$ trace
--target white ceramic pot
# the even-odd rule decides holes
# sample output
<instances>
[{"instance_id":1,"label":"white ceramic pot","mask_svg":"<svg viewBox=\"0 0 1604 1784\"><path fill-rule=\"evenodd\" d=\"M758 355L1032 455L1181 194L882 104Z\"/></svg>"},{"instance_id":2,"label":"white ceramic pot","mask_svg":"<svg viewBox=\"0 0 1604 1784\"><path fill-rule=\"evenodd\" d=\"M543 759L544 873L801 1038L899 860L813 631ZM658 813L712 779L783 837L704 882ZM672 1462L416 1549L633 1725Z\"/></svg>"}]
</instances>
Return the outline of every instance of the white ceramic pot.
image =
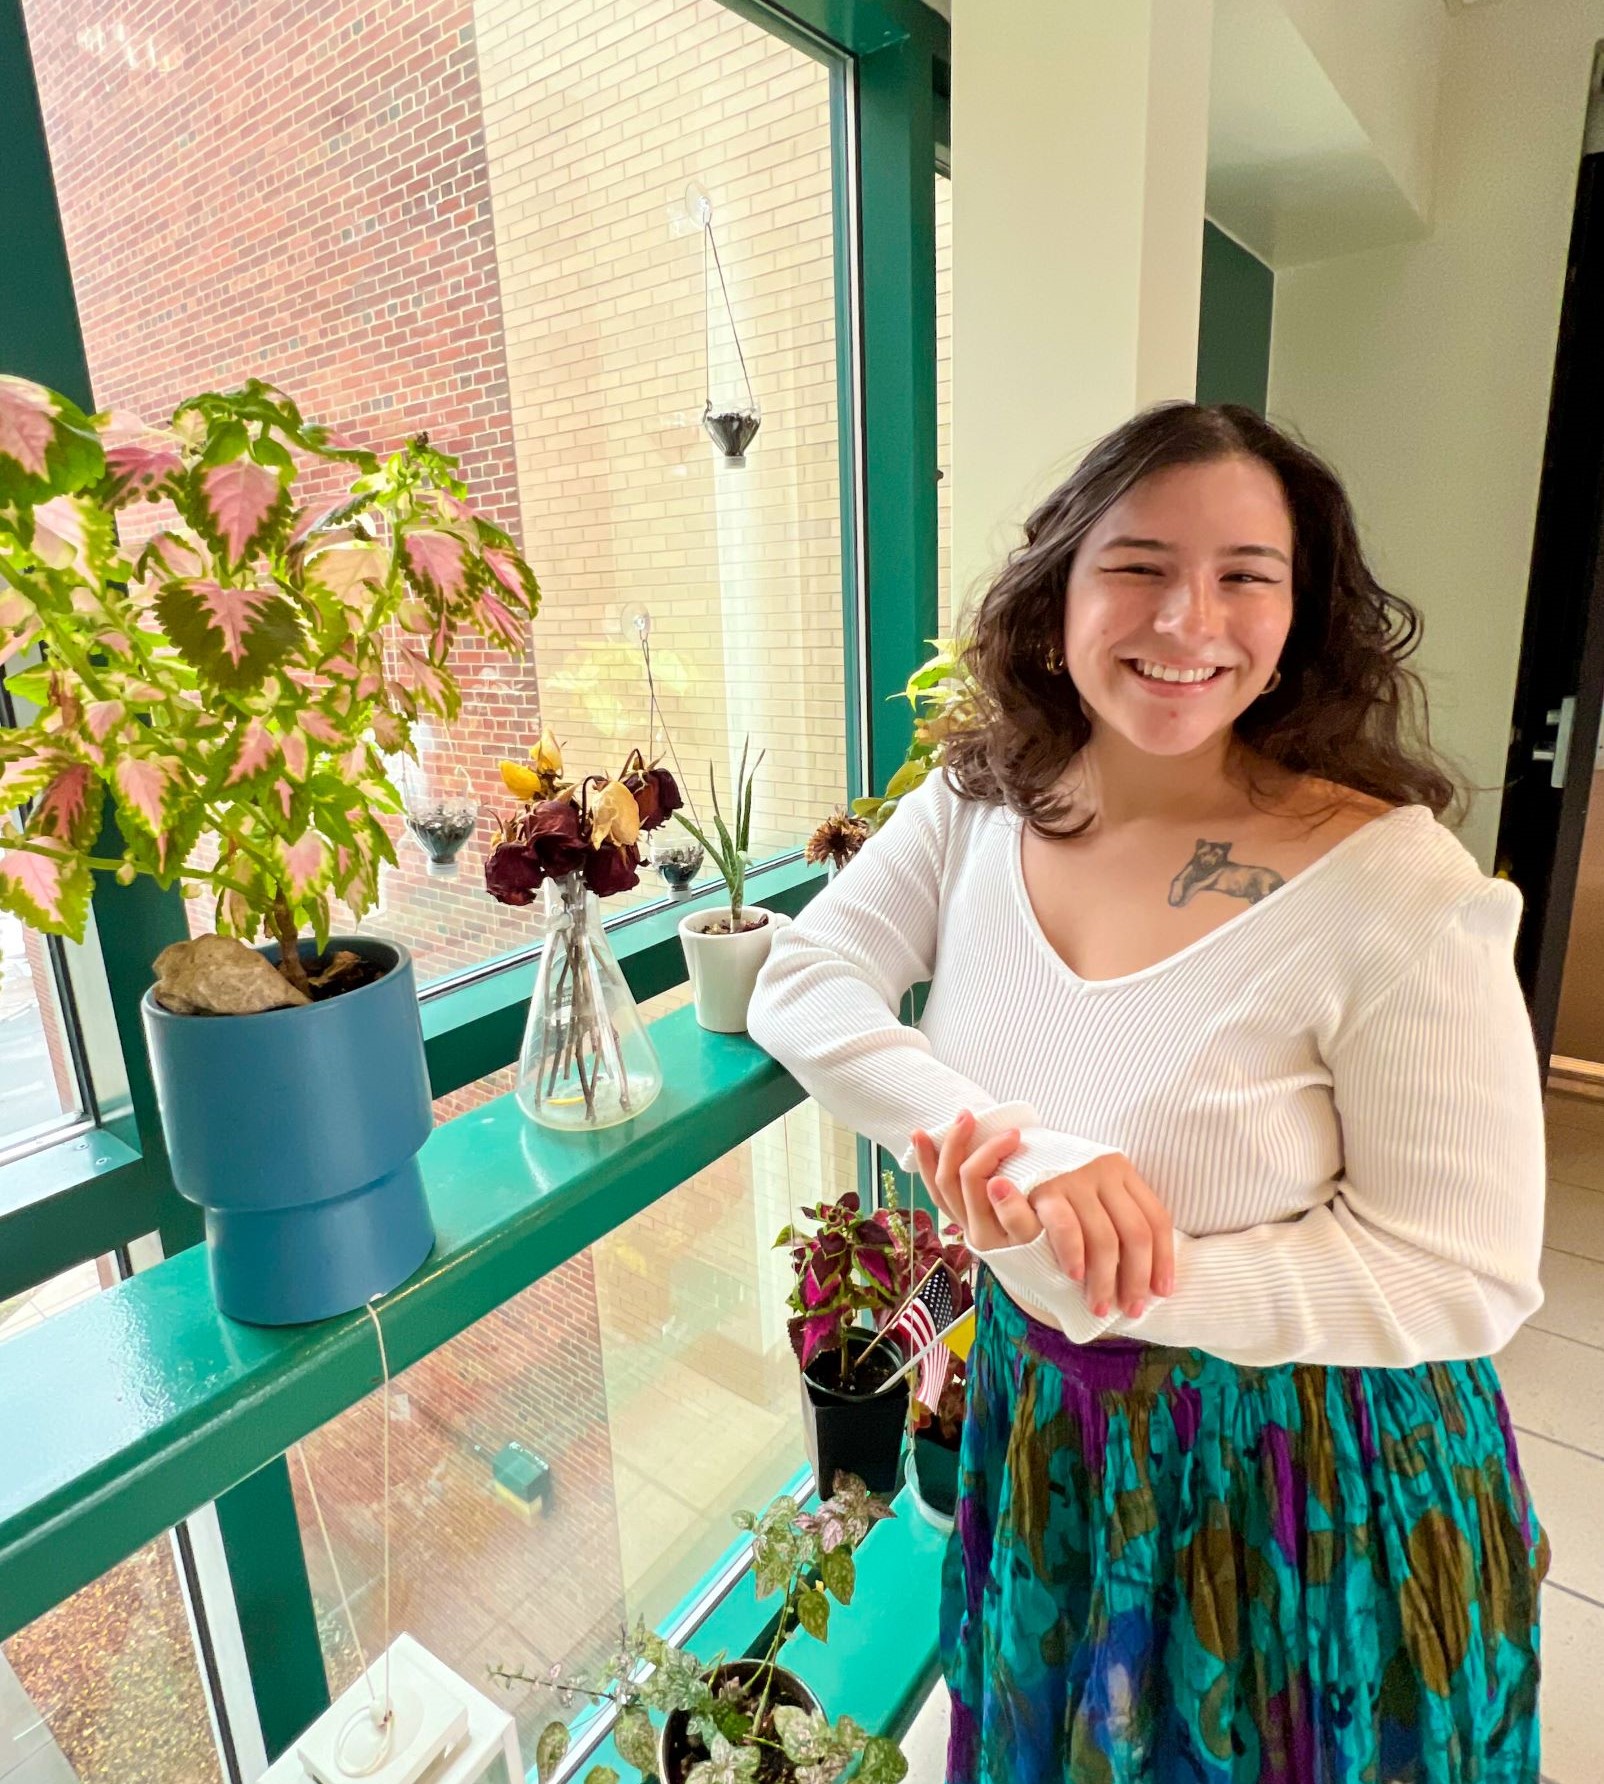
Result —
<instances>
[{"instance_id":1,"label":"white ceramic pot","mask_svg":"<svg viewBox=\"0 0 1604 1784\"><path fill-rule=\"evenodd\" d=\"M705 933L707 926L728 914L728 903L687 914L678 926L699 1025L716 1032L745 1033L748 1007L757 976L768 955L775 933L793 920L786 914L743 903L742 912L761 912L767 920L759 927L734 934Z\"/></svg>"}]
</instances>

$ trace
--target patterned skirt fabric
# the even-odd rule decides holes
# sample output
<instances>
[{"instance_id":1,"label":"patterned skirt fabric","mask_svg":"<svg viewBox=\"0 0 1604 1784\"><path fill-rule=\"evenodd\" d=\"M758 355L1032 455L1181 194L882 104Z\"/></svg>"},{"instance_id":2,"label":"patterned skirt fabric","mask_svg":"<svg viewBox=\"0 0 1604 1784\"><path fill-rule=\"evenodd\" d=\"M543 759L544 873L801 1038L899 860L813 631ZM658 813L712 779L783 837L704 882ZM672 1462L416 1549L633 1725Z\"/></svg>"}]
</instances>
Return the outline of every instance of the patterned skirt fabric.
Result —
<instances>
[{"instance_id":1,"label":"patterned skirt fabric","mask_svg":"<svg viewBox=\"0 0 1604 1784\"><path fill-rule=\"evenodd\" d=\"M952 1705L947 1784L1518 1784L1538 1781L1538 1594L1549 1552L1527 1494L1495 1369L1487 1360L1396 1369L1244 1368L1203 1353L1128 1342L1082 1348L1025 1315L981 1268L955 1531L944 1559L941 1652Z\"/></svg>"}]
</instances>

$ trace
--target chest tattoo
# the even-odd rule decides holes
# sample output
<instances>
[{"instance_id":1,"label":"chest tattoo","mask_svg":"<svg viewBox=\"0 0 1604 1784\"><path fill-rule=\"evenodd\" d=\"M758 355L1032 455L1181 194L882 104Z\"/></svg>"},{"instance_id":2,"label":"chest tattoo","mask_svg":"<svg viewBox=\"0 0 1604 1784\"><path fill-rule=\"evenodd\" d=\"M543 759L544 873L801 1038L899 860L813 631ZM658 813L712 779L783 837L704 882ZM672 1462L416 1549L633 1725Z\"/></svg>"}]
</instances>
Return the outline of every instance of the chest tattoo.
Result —
<instances>
[{"instance_id":1,"label":"chest tattoo","mask_svg":"<svg viewBox=\"0 0 1604 1784\"><path fill-rule=\"evenodd\" d=\"M1167 900L1171 906L1185 906L1200 891L1216 891L1254 904L1284 884L1282 876L1269 867L1244 865L1230 860L1231 843L1198 839L1192 858L1171 883Z\"/></svg>"}]
</instances>

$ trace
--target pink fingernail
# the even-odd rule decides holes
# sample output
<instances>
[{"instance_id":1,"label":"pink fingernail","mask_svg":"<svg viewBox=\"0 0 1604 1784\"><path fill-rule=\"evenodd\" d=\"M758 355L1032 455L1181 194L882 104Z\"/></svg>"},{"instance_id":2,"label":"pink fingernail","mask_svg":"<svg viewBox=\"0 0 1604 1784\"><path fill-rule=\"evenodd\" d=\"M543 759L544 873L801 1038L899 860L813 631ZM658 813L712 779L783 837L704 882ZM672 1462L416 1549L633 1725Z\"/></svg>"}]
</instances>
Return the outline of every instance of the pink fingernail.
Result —
<instances>
[{"instance_id":1,"label":"pink fingernail","mask_svg":"<svg viewBox=\"0 0 1604 1784\"><path fill-rule=\"evenodd\" d=\"M1139 1300L1130 1308L1128 1317L1133 1319L1140 1318L1145 1310L1145 1302Z\"/></svg>"},{"instance_id":2,"label":"pink fingernail","mask_svg":"<svg viewBox=\"0 0 1604 1784\"><path fill-rule=\"evenodd\" d=\"M1107 1302L1100 1302L1094 1308L1094 1316L1101 1318L1106 1316L1110 1310Z\"/></svg>"},{"instance_id":3,"label":"pink fingernail","mask_svg":"<svg viewBox=\"0 0 1604 1784\"><path fill-rule=\"evenodd\" d=\"M994 1201L1000 1201L1006 1197L1009 1187L1006 1182L999 1180L992 1180L987 1184L988 1193Z\"/></svg>"}]
</instances>

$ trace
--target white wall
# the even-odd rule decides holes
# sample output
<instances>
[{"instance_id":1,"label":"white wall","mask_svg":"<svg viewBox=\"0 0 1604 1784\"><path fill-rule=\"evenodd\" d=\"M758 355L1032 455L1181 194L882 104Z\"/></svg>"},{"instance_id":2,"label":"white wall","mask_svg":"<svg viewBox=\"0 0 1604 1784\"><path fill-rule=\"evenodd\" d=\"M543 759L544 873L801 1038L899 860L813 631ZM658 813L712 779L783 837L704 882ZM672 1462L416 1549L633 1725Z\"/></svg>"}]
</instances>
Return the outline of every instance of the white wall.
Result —
<instances>
[{"instance_id":1,"label":"white wall","mask_svg":"<svg viewBox=\"0 0 1604 1784\"><path fill-rule=\"evenodd\" d=\"M960 602L1017 540L1023 517L1097 439L1147 401L1194 392L1207 133L1210 0L975 0L956 7L953 30L953 589Z\"/></svg>"},{"instance_id":2,"label":"white wall","mask_svg":"<svg viewBox=\"0 0 1604 1784\"><path fill-rule=\"evenodd\" d=\"M1432 227L1425 239L1281 271L1276 288L1270 391L1271 416L1294 424L1345 476L1380 578L1416 603L1425 618L1425 641L1415 660L1427 681L1435 740L1478 782L1497 787L1504 764L1571 212L1594 43L1604 35L1604 0L1491 0L1449 20L1439 101ZM1497 790L1477 796L1462 835L1489 867L1500 804Z\"/></svg>"}]
</instances>

